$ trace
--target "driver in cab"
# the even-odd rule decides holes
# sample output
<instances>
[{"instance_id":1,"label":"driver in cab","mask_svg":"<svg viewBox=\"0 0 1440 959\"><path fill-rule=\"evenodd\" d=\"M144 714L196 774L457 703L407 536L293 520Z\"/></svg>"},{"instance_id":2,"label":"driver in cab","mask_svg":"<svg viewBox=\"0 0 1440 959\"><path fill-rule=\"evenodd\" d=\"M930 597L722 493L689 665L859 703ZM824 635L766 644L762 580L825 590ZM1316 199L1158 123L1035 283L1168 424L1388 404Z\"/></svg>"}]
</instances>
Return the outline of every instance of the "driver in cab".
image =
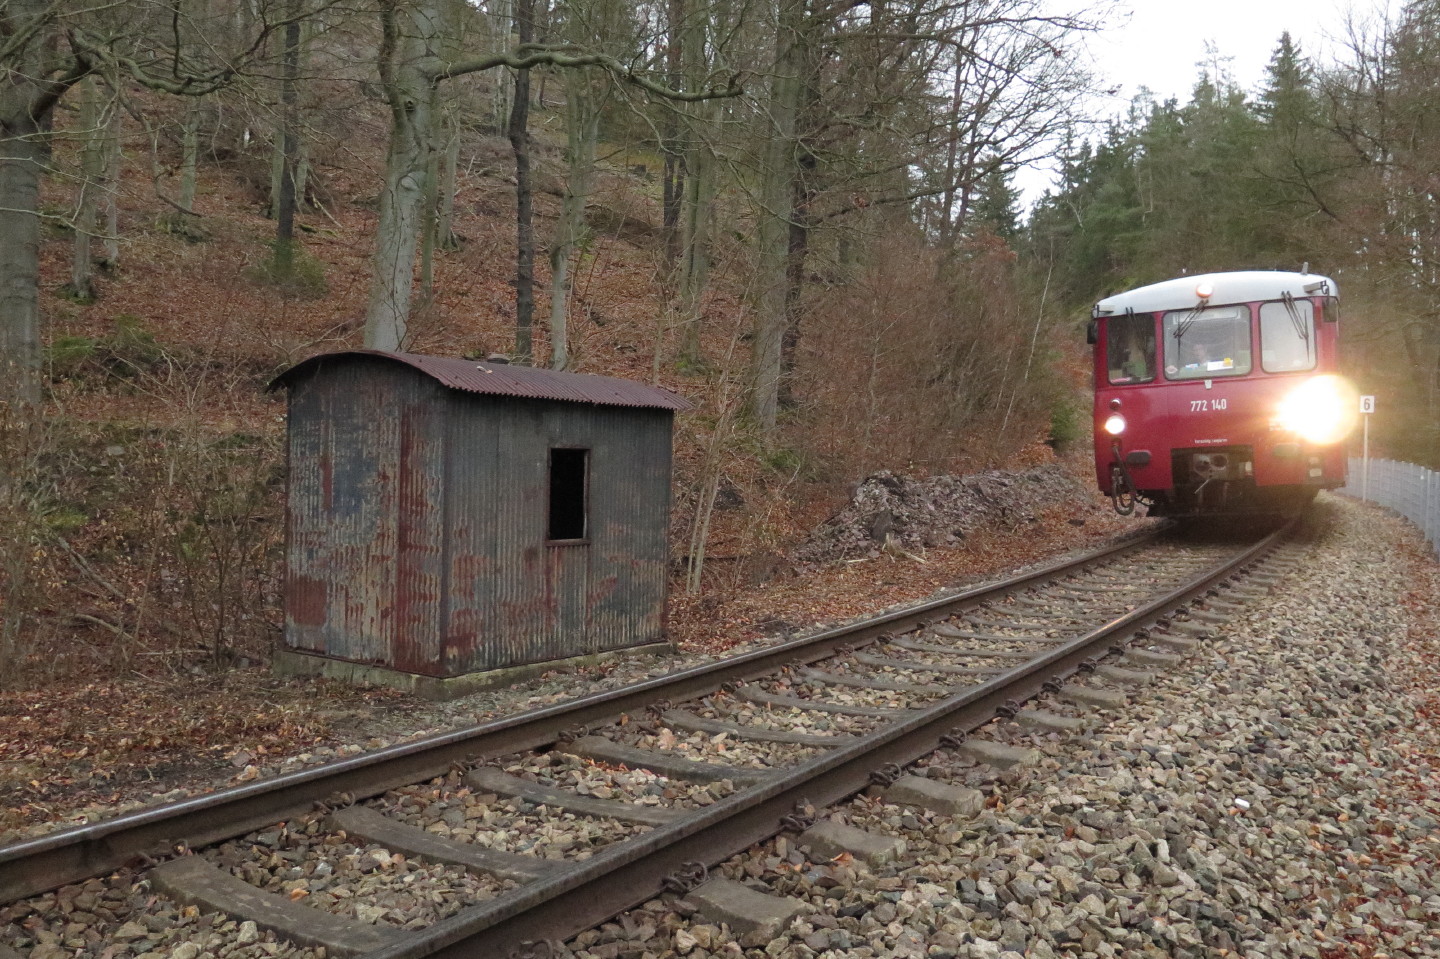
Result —
<instances>
[{"instance_id":1,"label":"driver in cab","mask_svg":"<svg viewBox=\"0 0 1440 959\"><path fill-rule=\"evenodd\" d=\"M1233 369L1234 363L1228 358L1218 360L1214 359L1208 345L1202 341L1197 340L1186 342L1183 348L1183 356L1186 364L1181 368L1184 372L1192 374L1200 372L1207 372Z\"/></svg>"}]
</instances>

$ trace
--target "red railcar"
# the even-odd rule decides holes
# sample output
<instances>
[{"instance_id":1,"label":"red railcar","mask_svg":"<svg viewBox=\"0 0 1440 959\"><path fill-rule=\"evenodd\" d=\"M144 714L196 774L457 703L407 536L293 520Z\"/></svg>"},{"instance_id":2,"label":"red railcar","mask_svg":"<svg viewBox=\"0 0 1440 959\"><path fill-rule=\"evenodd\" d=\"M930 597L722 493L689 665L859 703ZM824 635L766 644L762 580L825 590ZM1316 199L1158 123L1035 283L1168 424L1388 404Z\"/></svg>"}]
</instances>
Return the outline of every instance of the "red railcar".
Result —
<instances>
[{"instance_id":1,"label":"red railcar","mask_svg":"<svg viewBox=\"0 0 1440 959\"><path fill-rule=\"evenodd\" d=\"M1123 514L1133 511L1137 502L1148 506L1149 515L1186 516L1294 512L1309 502L1318 490L1345 484L1345 453L1340 444L1358 419L1358 399L1337 372L1339 330L1338 291L1333 279L1309 273L1246 271L1177 278L1102 299L1094 309L1088 337L1094 348L1095 403L1094 408L1095 462L1099 485Z\"/></svg>"}]
</instances>

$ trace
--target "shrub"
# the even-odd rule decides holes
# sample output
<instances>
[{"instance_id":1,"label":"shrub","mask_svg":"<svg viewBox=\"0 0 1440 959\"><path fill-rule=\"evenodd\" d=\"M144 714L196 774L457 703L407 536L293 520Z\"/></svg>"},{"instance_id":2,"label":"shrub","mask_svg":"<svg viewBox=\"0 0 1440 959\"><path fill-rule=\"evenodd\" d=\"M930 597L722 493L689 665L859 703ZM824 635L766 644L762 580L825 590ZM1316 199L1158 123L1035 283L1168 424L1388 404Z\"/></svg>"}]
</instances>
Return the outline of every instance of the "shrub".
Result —
<instances>
[{"instance_id":1,"label":"shrub","mask_svg":"<svg viewBox=\"0 0 1440 959\"><path fill-rule=\"evenodd\" d=\"M133 380L142 374L154 370L165 358L165 351L139 317L129 314L118 314L114 320L114 332L100 339L73 335L59 337L48 346L46 357L52 380L82 379L109 380Z\"/></svg>"},{"instance_id":2,"label":"shrub","mask_svg":"<svg viewBox=\"0 0 1440 959\"><path fill-rule=\"evenodd\" d=\"M328 288L324 272L324 264L307 253L301 244L295 241L284 243L277 241L270 244L270 255L250 271L251 278L256 282L274 287L288 295L306 298L319 298L327 292Z\"/></svg>"}]
</instances>

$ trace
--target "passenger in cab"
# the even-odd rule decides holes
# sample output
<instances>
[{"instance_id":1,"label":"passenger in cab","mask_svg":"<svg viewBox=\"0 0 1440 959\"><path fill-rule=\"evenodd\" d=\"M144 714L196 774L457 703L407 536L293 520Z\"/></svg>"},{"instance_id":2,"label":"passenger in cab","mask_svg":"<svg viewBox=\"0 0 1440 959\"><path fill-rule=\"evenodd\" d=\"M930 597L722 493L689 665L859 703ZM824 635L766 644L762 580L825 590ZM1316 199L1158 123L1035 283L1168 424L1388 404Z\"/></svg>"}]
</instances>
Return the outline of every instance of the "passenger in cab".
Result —
<instances>
[{"instance_id":1,"label":"passenger in cab","mask_svg":"<svg viewBox=\"0 0 1440 959\"><path fill-rule=\"evenodd\" d=\"M1110 382L1116 384L1152 382L1155 374L1155 340L1149 317L1141 318L1127 317L1117 319L1114 324L1109 349Z\"/></svg>"}]
</instances>

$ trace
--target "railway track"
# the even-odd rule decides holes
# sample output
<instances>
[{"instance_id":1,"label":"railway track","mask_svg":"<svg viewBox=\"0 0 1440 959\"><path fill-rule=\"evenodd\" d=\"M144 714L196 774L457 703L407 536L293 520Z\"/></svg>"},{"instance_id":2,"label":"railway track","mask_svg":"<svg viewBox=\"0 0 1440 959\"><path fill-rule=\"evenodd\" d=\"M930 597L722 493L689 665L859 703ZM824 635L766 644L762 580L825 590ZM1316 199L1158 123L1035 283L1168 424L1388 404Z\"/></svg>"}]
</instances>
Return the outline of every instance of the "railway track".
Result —
<instances>
[{"instance_id":1,"label":"railway track","mask_svg":"<svg viewBox=\"0 0 1440 959\"><path fill-rule=\"evenodd\" d=\"M998 765L1017 760L1004 743L969 734L998 717L1062 733L1084 724L1084 710L1124 703L1122 686L1170 663L1224 620L1232 598L1252 598L1244 581L1264 582L1258 567L1286 534L1281 531L1244 546L1185 544L1154 537L1137 539L997 583L735 658L531 713L0 848L0 919L25 929L26 899L59 900L54 890L117 872L193 926L197 916L221 913L239 943L268 932L300 955L354 955L374 959L431 956L511 956L575 934L664 891L694 893L710 865L787 830L812 849L866 855L865 839L817 822L818 811L869 788L902 803L959 811L975 800L969 792L934 779L903 775L904 766L940 748ZM423 891L424 909L389 910L398 885ZM341 871L376 893L375 905L330 884ZM115 929L154 927L160 921L113 908Z\"/></svg>"}]
</instances>

